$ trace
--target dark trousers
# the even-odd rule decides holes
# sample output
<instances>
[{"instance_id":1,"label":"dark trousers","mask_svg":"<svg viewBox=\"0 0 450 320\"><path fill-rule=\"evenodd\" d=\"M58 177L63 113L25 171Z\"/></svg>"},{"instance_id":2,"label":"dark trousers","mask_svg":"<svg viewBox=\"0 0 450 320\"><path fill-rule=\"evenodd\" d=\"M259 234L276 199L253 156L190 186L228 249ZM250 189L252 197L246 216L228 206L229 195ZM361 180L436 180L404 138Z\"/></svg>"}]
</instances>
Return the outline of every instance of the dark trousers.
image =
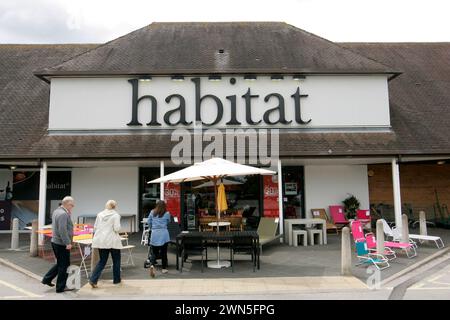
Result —
<instances>
[{"instance_id":1,"label":"dark trousers","mask_svg":"<svg viewBox=\"0 0 450 320\"><path fill-rule=\"evenodd\" d=\"M156 263L157 258L161 257L162 261L162 269L167 269L168 263L167 255L167 251L168 243L167 243L162 246L151 246L151 252L150 261L151 265L155 265Z\"/></svg>"},{"instance_id":2,"label":"dark trousers","mask_svg":"<svg viewBox=\"0 0 450 320\"><path fill-rule=\"evenodd\" d=\"M98 249L100 258L90 278L90 282L97 284L98 280L100 277L102 272L105 267L108 259L110 253L112 258L113 264L113 283L117 284L121 282L120 268L121 262L121 251L118 249Z\"/></svg>"},{"instance_id":3,"label":"dark trousers","mask_svg":"<svg viewBox=\"0 0 450 320\"><path fill-rule=\"evenodd\" d=\"M57 276L56 288L56 292L63 292L65 288L67 279L68 278L67 269L70 264L70 250L67 250L65 245L61 245L53 243L51 243L54 254L56 258L57 263L47 272L43 279L42 283L50 283Z\"/></svg>"}]
</instances>

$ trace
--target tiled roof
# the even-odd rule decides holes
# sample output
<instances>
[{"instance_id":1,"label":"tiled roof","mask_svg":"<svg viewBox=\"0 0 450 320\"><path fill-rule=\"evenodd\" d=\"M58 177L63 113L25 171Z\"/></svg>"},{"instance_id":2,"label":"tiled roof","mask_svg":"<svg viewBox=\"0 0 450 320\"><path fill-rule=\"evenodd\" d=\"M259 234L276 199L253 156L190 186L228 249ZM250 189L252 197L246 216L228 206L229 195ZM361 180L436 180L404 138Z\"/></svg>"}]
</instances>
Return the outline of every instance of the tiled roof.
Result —
<instances>
[{"instance_id":1,"label":"tiled roof","mask_svg":"<svg viewBox=\"0 0 450 320\"><path fill-rule=\"evenodd\" d=\"M229 73L396 73L393 69L383 64L346 49L341 46L283 22L225 22L223 23L154 23L118 38L62 63L37 72L42 75L93 74L172 74Z\"/></svg>"},{"instance_id":2,"label":"tiled roof","mask_svg":"<svg viewBox=\"0 0 450 320\"><path fill-rule=\"evenodd\" d=\"M349 43L339 45L390 65L395 69L402 70L402 74L389 82L389 87L392 132L384 133L370 132L366 133L288 132L283 134L280 140L280 156L352 156L413 154L422 155L450 155L450 140L448 132L450 121L450 43L399 43L395 44L375 43ZM170 141L170 136L161 134L147 135L47 136L48 119L49 85L33 75L33 71L57 64L97 46L78 44L76 45L0 45L0 124L2 128L0 135L0 159L49 158L133 158L170 157L171 146L175 143Z\"/></svg>"},{"instance_id":3,"label":"tiled roof","mask_svg":"<svg viewBox=\"0 0 450 320\"><path fill-rule=\"evenodd\" d=\"M389 89L391 122L393 130L398 138L398 142L395 147L401 153L408 151L420 153L429 153L442 152L450 154L450 137L449 133L450 117L450 43L348 43L342 45L368 57L382 61L403 72L400 76L389 82Z\"/></svg>"},{"instance_id":4,"label":"tiled roof","mask_svg":"<svg viewBox=\"0 0 450 320\"><path fill-rule=\"evenodd\" d=\"M84 44L71 44L69 45L0 45L0 151L1 157L30 157L30 150L36 143L44 138L47 132L48 120L49 94L50 88L48 84L33 75L35 69L55 64L94 47L94 45Z\"/></svg>"}]
</instances>

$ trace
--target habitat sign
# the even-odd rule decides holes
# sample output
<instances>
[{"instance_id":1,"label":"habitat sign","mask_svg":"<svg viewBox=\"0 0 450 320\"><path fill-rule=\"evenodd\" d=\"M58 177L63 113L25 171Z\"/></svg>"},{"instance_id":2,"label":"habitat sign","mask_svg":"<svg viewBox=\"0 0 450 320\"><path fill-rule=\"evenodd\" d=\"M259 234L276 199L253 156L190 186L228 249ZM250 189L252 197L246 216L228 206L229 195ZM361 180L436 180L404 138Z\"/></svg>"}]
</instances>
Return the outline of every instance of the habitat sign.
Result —
<instances>
[{"instance_id":1,"label":"habitat sign","mask_svg":"<svg viewBox=\"0 0 450 320\"><path fill-rule=\"evenodd\" d=\"M323 76L309 76L301 80L294 80L291 75L275 81L268 76L258 76L252 80L245 79L243 75L222 77L213 81L206 76L188 77L173 79L167 76L155 77L150 79L130 78L53 78L51 82L49 130L127 130L193 128L195 124L200 124L205 128L297 128L305 129L318 128L369 127L389 127L389 114L387 80L385 76L321 75Z\"/></svg>"}]
</instances>

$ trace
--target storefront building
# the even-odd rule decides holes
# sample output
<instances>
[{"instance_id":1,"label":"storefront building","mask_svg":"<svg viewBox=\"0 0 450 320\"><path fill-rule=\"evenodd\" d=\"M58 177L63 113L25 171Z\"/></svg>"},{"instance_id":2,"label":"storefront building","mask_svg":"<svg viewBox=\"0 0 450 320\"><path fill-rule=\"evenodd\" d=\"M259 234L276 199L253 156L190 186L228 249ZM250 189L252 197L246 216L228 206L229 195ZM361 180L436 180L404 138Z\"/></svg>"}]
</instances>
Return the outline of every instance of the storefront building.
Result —
<instances>
[{"instance_id":1,"label":"storefront building","mask_svg":"<svg viewBox=\"0 0 450 320\"><path fill-rule=\"evenodd\" d=\"M450 83L449 44L336 44L284 23L155 23L102 45L0 45L0 97L2 134L0 140L0 187L5 216L1 229L8 229L11 217L18 217L22 228L38 217L41 226L50 222L50 214L64 195L71 194L75 199L74 220L85 215L96 215L109 199L117 200L120 213L136 216L128 222L131 230L137 230L140 222L158 199L165 199L172 214L178 217L184 229L197 229L199 217L214 212L212 188L204 183L149 185L148 181L213 155L236 161L245 159L247 164L272 167L279 175L271 177L250 176L225 180L231 214L238 213L246 217L250 227L260 216L273 216L281 218L309 217L312 209L341 203L350 194L357 197L363 209L378 201L390 202L394 207L396 223L400 221L403 188L421 181L401 181L401 171L412 162L418 177L431 166L442 173L431 178L430 185L440 187L439 192L449 194L449 176L450 140L448 134L450 99ZM383 192L386 179L376 179L382 171L391 182L388 200Z\"/></svg>"}]
</instances>

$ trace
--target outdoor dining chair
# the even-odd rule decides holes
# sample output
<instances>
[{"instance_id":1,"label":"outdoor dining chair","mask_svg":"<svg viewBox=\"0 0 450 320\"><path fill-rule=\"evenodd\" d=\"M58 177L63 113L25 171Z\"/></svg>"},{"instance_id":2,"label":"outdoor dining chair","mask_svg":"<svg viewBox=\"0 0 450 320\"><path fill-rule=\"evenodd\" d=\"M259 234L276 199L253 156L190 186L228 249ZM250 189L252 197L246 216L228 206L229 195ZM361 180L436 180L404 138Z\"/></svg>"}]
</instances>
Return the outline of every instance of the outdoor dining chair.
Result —
<instances>
[{"instance_id":1,"label":"outdoor dining chair","mask_svg":"<svg viewBox=\"0 0 450 320\"><path fill-rule=\"evenodd\" d=\"M413 246L417 248L417 243L413 240L417 240L421 242L428 241L434 241L438 249L442 249L445 245L440 237L436 236L423 235L417 234L409 234L410 242ZM402 237L400 232L399 231L396 227L390 227L384 219L381 219L383 224L383 229L386 235L392 238L394 242L396 242L401 241Z\"/></svg>"},{"instance_id":2,"label":"outdoor dining chair","mask_svg":"<svg viewBox=\"0 0 450 320\"><path fill-rule=\"evenodd\" d=\"M333 230L337 233L335 234L339 234L338 230L339 230L337 226L331 222L327 214L326 213L325 209L321 208L319 209L311 209L311 213L313 218L315 218L322 219L326 221L326 227L327 231L329 230Z\"/></svg>"},{"instance_id":3,"label":"outdoor dining chair","mask_svg":"<svg viewBox=\"0 0 450 320\"><path fill-rule=\"evenodd\" d=\"M356 212L356 219L361 222L364 227L368 227L369 231L371 228L371 224L372 220L371 217L370 210L366 210L358 209Z\"/></svg>"},{"instance_id":4,"label":"outdoor dining chair","mask_svg":"<svg viewBox=\"0 0 450 320\"><path fill-rule=\"evenodd\" d=\"M243 231L243 226L242 219L244 218L237 216L232 216L228 218L231 224L230 227L230 231Z\"/></svg>"},{"instance_id":5,"label":"outdoor dining chair","mask_svg":"<svg viewBox=\"0 0 450 320\"><path fill-rule=\"evenodd\" d=\"M180 225L176 222L171 221L171 222L168 223L167 227L169 234L170 241L168 242L171 244L176 245L176 238L182 231Z\"/></svg>"},{"instance_id":6,"label":"outdoor dining chair","mask_svg":"<svg viewBox=\"0 0 450 320\"><path fill-rule=\"evenodd\" d=\"M381 254L387 258L388 260L392 260L396 258L396 254L390 247L386 246L384 252L377 252L376 248L377 246L375 236L371 233L364 234L361 222L356 220L351 223L351 233L355 242L366 240L368 250L372 253L376 253Z\"/></svg>"},{"instance_id":7,"label":"outdoor dining chair","mask_svg":"<svg viewBox=\"0 0 450 320\"><path fill-rule=\"evenodd\" d=\"M349 224L349 222L345 216L344 209L344 207L340 205L332 205L330 206L329 207L329 211L335 225L336 225L341 228L342 228Z\"/></svg>"},{"instance_id":8,"label":"outdoor dining chair","mask_svg":"<svg viewBox=\"0 0 450 320\"><path fill-rule=\"evenodd\" d=\"M207 247L205 244L204 238L201 236L184 236L181 241L181 262L180 273L182 272L185 261L189 255L201 255L201 271L203 274L204 264L204 260L208 261L207 260ZM205 259L203 258L205 253Z\"/></svg>"},{"instance_id":9,"label":"outdoor dining chair","mask_svg":"<svg viewBox=\"0 0 450 320\"><path fill-rule=\"evenodd\" d=\"M254 237L250 235L236 235L232 237L231 248L231 260L232 272L234 272L234 261L235 263L234 256L236 254L246 254L251 255L251 259L253 266L253 272L257 271L256 270L258 255L258 248L256 245Z\"/></svg>"},{"instance_id":10,"label":"outdoor dining chair","mask_svg":"<svg viewBox=\"0 0 450 320\"><path fill-rule=\"evenodd\" d=\"M260 220L258 227L257 232L259 236L259 246L260 244L259 252L262 252L262 246L264 245L275 241L283 236L282 234L277 234L279 227L279 218L262 217Z\"/></svg>"},{"instance_id":11,"label":"outdoor dining chair","mask_svg":"<svg viewBox=\"0 0 450 320\"><path fill-rule=\"evenodd\" d=\"M382 270L387 268L390 266L387 258L381 254L376 253L372 253L368 250L366 241L364 240L359 240L356 244L356 248L358 261L357 265L370 264L375 266L378 270Z\"/></svg>"}]
</instances>

